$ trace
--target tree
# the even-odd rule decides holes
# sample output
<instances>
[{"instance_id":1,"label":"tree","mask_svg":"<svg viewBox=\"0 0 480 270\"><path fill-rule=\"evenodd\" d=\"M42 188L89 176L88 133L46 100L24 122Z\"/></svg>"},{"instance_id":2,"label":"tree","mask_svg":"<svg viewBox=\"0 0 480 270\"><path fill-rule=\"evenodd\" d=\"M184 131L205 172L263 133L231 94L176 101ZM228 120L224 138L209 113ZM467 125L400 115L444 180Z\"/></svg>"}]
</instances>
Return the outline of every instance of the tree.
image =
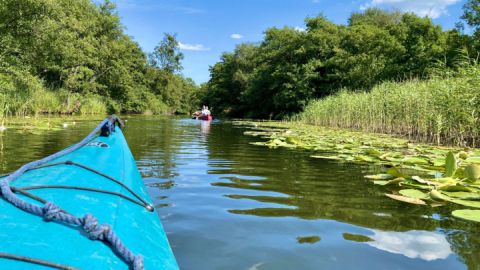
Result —
<instances>
[{"instance_id":1,"label":"tree","mask_svg":"<svg viewBox=\"0 0 480 270\"><path fill-rule=\"evenodd\" d=\"M182 70L181 62L185 56L180 51L179 47L179 43L176 38L176 35L165 33L162 41L154 48L154 52L151 54L149 56L150 65L157 67L171 73L176 73Z\"/></svg>"},{"instance_id":2,"label":"tree","mask_svg":"<svg viewBox=\"0 0 480 270\"><path fill-rule=\"evenodd\" d=\"M367 24L375 26L382 28L388 28L392 26L397 25L401 22L402 17L402 13L398 11L392 12L385 11L378 8L370 8L361 13L352 13L349 19L349 26L352 26L360 24Z\"/></svg>"},{"instance_id":3,"label":"tree","mask_svg":"<svg viewBox=\"0 0 480 270\"><path fill-rule=\"evenodd\" d=\"M428 17L422 18L412 13L389 12L378 9L368 9L362 13L353 13L347 26L334 24L322 15L305 19L306 31L299 31L290 27L266 29L263 41L254 47L244 44L238 45L233 53L224 53L220 61L210 68L211 78L205 87L206 91L203 99L225 113L236 117L281 118L302 110L311 99L320 98L338 91L343 88L368 91L375 85L384 81L411 78L426 79L441 66L445 69L458 67L468 50L468 39L455 30L444 31Z\"/></svg>"},{"instance_id":4,"label":"tree","mask_svg":"<svg viewBox=\"0 0 480 270\"><path fill-rule=\"evenodd\" d=\"M475 28L475 30L479 31L480 29L480 0L467 0L469 1L463 5L464 12L461 18L466 21L468 25Z\"/></svg>"},{"instance_id":5,"label":"tree","mask_svg":"<svg viewBox=\"0 0 480 270\"><path fill-rule=\"evenodd\" d=\"M468 2L463 6L464 12L461 18L462 19L466 21L468 25L472 27L474 30L474 34L471 42L473 46L474 46L476 50L476 55L473 57L478 57L480 54L480 0L468 0Z\"/></svg>"},{"instance_id":6,"label":"tree","mask_svg":"<svg viewBox=\"0 0 480 270\"><path fill-rule=\"evenodd\" d=\"M255 58L258 48L256 45L246 43L236 47L234 53L224 53L221 57L221 61L209 68L212 76L206 87L208 90L203 98L203 103L207 104L218 112L240 117L246 112L245 101L249 99L244 97L248 87L257 60Z\"/></svg>"},{"instance_id":7,"label":"tree","mask_svg":"<svg viewBox=\"0 0 480 270\"><path fill-rule=\"evenodd\" d=\"M179 74L173 74L181 69L180 60L184 57L178 50L178 43L173 35L167 35L157 48L152 59L158 62L159 66L149 66L146 55L132 38L125 34L113 2L109 0L96 4L90 0L0 0L0 92L5 92L9 89L16 89L15 95L9 95L20 105L11 106L13 112L23 110L27 114L24 104L34 104L35 99L47 96L55 100L43 104L51 104L54 109L34 108L34 112L42 111L71 112L71 109L59 109L56 104L62 103L66 107L82 98L94 100L103 113L106 106L113 107L117 110L137 113L148 112L187 111L185 104L181 102L196 86Z\"/></svg>"}]
</instances>

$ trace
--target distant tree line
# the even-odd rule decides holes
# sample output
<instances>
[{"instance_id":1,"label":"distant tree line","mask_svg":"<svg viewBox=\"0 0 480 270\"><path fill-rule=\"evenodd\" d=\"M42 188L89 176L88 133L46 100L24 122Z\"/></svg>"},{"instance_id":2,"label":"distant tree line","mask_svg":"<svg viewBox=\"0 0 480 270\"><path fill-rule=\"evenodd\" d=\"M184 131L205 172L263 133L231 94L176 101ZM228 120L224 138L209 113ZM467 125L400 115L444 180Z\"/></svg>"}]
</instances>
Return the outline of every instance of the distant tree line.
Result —
<instances>
[{"instance_id":1,"label":"distant tree line","mask_svg":"<svg viewBox=\"0 0 480 270\"><path fill-rule=\"evenodd\" d=\"M0 0L0 114L65 113L79 112L84 113L124 112L129 113L187 113L198 104L197 87L193 81L180 75L182 55L178 50L178 44L174 35L166 34L153 53L146 55L132 38L125 34L114 4L108 0L101 4L96 4L89 0Z\"/></svg>"},{"instance_id":2,"label":"distant tree line","mask_svg":"<svg viewBox=\"0 0 480 270\"><path fill-rule=\"evenodd\" d=\"M390 12L374 8L358 13L352 13L347 25L334 24L322 16L307 18L305 32L289 27L267 29L263 41L257 44L246 43L238 45L234 51L225 53L221 56L221 60L210 68L211 79L201 87L206 92L201 100L214 108L215 112L235 117L272 118L280 118L303 110L310 100L324 97L335 93L344 88L359 90L367 90L384 81L401 81L409 79L427 79L433 74L448 70L454 70L478 60L480 49L480 0L469 0L464 7L463 19L474 32L470 35L462 32L463 24L457 23L457 29L444 31L428 17L420 17L412 13Z\"/></svg>"}]
</instances>

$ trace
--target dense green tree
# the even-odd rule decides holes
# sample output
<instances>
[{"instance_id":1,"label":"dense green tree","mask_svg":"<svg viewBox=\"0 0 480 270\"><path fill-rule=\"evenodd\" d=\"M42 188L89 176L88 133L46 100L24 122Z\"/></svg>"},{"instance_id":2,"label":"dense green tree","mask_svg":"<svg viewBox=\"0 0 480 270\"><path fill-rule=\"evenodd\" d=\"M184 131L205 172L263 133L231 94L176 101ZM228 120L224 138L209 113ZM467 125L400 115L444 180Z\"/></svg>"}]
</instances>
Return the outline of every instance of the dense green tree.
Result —
<instances>
[{"instance_id":1,"label":"dense green tree","mask_svg":"<svg viewBox=\"0 0 480 270\"><path fill-rule=\"evenodd\" d=\"M239 44L233 53L224 53L221 57L220 61L210 68L210 71L212 76L208 85L204 85L204 89L208 89L203 96L203 103L209 104L216 112L228 114L232 116L242 116L244 111L243 99L248 99L243 96L248 87L249 81L256 63L255 57L257 52L257 46L250 44Z\"/></svg>"},{"instance_id":2,"label":"dense green tree","mask_svg":"<svg viewBox=\"0 0 480 270\"><path fill-rule=\"evenodd\" d=\"M472 42L473 42L476 50L477 58L480 51L480 0L468 0L466 4L465 2L464 8L464 12L461 18L466 21L466 22L469 26L473 28L474 32L473 38Z\"/></svg>"},{"instance_id":3,"label":"dense green tree","mask_svg":"<svg viewBox=\"0 0 480 270\"><path fill-rule=\"evenodd\" d=\"M310 58L306 49L305 44L306 33L288 27L282 29L272 28L266 31L265 35L265 39L259 47L258 63L250 86L244 94L244 98L249 109L248 117L281 117L283 112L290 112L297 111L306 105L306 101L312 97L314 93L314 88L309 84L308 75L309 72L307 64Z\"/></svg>"},{"instance_id":4,"label":"dense green tree","mask_svg":"<svg viewBox=\"0 0 480 270\"><path fill-rule=\"evenodd\" d=\"M405 49L399 41L386 30L369 24L359 24L351 26L345 36L340 43L340 47L336 50L336 54L330 59L334 64L336 73L342 85L357 89L358 88L368 88L380 81L394 77L400 70L398 57L405 54Z\"/></svg>"},{"instance_id":5,"label":"dense green tree","mask_svg":"<svg viewBox=\"0 0 480 270\"><path fill-rule=\"evenodd\" d=\"M149 66L146 55L135 41L125 34L114 4L108 0L100 4L96 4L89 0L0 0L0 75L0 90L3 101L8 100L17 105L9 107L9 113L72 112L76 110L102 113L106 110L138 113L143 112L159 113L164 112L189 112L182 101L197 87L180 74L182 54L178 50L178 43L174 36L166 34L152 54L158 65ZM26 78L35 83L28 85L22 83ZM47 99L53 99L50 103L37 101ZM160 76L162 83L154 83ZM6 91L14 88L17 91ZM74 109L71 104L77 104Z\"/></svg>"},{"instance_id":6,"label":"dense green tree","mask_svg":"<svg viewBox=\"0 0 480 270\"><path fill-rule=\"evenodd\" d=\"M480 0L468 0L466 4L465 2L464 9L464 13L461 18L465 20L470 26L474 27L476 31L480 30Z\"/></svg>"},{"instance_id":7,"label":"dense green tree","mask_svg":"<svg viewBox=\"0 0 480 270\"><path fill-rule=\"evenodd\" d=\"M345 88L367 91L378 83L390 80L402 80L412 78L425 79L441 70L454 69L468 62L474 50L472 46L475 41L470 37L462 34L457 30L444 31L427 17L422 18L412 13L390 12L378 9L368 9L361 13L352 13L348 25L337 25L329 21L322 15L306 19L306 31L300 31L288 27L268 29L265 33L264 40L257 45L242 44L238 46L233 53L225 53L217 64L211 67L211 80L205 85L206 91L202 101L215 106L218 112L238 117L280 118L302 110L310 100L328 95ZM474 6L477 1L469 1L470 5L466 5L468 18L474 18L477 14Z\"/></svg>"}]
</instances>

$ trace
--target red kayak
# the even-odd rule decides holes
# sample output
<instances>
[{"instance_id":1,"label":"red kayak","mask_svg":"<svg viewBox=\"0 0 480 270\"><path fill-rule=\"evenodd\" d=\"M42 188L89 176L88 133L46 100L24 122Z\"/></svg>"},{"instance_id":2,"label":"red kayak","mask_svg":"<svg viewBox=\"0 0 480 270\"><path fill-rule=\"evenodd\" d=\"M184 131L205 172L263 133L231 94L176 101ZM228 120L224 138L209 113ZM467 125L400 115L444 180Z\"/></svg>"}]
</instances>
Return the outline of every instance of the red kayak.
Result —
<instances>
[{"instance_id":1,"label":"red kayak","mask_svg":"<svg viewBox=\"0 0 480 270\"><path fill-rule=\"evenodd\" d=\"M214 118L210 115L206 116L207 115L202 115L204 116L201 116L197 118L199 120L210 121Z\"/></svg>"}]
</instances>

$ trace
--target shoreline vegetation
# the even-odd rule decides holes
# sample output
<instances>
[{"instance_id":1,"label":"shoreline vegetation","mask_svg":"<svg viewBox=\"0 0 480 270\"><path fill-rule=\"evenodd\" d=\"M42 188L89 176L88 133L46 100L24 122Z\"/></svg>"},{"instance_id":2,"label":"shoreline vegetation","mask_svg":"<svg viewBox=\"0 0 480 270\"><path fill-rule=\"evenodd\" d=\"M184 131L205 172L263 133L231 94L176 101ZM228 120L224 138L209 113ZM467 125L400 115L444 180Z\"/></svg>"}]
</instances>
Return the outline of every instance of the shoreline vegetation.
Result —
<instances>
[{"instance_id":1,"label":"shoreline vegetation","mask_svg":"<svg viewBox=\"0 0 480 270\"><path fill-rule=\"evenodd\" d=\"M407 91L422 93L433 91L429 95L436 99L436 87L449 87L453 78L457 76L466 80L477 80L480 55L480 14L478 10L479 0L469 0L464 7L464 14L455 29L445 30L427 17L420 17L412 13L391 12L375 8L371 8L359 13L352 13L346 25L333 23L323 16L305 18L305 29L288 27L267 29L261 42L239 44L233 52L227 52L222 55L220 61L210 68L211 78L202 88L206 89L202 101L215 109L220 114L235 118L284 119L300 113L309 107L312 102L328 98L341 92L354 93L369 93L378 88L384 88L385 96L396 95L395 88L400 87ZM463 85L462 100L471 92L480 90L472 83ZM413 118L422 113L420 108L411 108L406 116ZM331 113L337 114L343 107L338 103ZM462 23L467 23L472 31L463 30ZM436 82L434 83L422 84L423 81ZM412 133L424 131L413 129Z\"/></svg>"},{"instance_id":2,"label":"shoreline vegetation","mask_svg":"<svg viewBox=\"0 0 480 270\"><path fill-rule=\"evenodd\" d=\"M374 8L352 13L346 25L334 23L323 15L305 18L305 29L289 27L267 29L262 42L239 44L234 51L224 53L219 62L211 67L211 79L201 87L206 89L201 101L215 108L217 113L234 118L288 120L335 128L348 128L361 131L391 134L422 142L463 147L477 147L480 142L480 114L478 108L480 104L480 25L479 0L468 0L463 7L463 13L455 29L445 30L427 17L420 17L412 13L392 12Z\"/></svg>"},{"instance_id":3,"label":"shoreline vegetation","mask_svg":"<svg viewBox=\"0 0 480 270\"><path fill-rule=\"evenodd\" d=\"M73 114L88 115L112 113L159 114L190 113L198 104L199 88L192 80L180 74L183 55L180 51L175 35L165 33L152 53L145 53L133 39L125 33L114 3L107 0L102 3L89 0L27 0L19 2L15 0L2 0L0 6L0 119L10 116L27 116L46 114Z\"/></svg>"},{"instance_id":4,"label":"shoreline vegetation","mask_svg":"<svg viewBox=\"0 0 480 270\"><path fill-rule=\"evenodd\" d=\"M304 111L292 117L291 120L314 125L338 128L344 128L371 133L391 134L420 142L425 142L440 145L449 145L463 147L479 147L480 140L480 65L472 65L441 77L437 76L427 80L411 80L403 82L385 82L375 86L368 92L363 91L357 92L344 90L322 99L311 102Z\"/></svg>"},{"instance_id":5,"label":"shoreline vegetation","mask_svg":"<svg viewBox=\"0 0 480 270\"><path fill-rule=\"evenodd\" d=\"M13 116L0 119L0 137L4 135L5 132L12 133L31 134L36 135L45 132L58 131L74 127L82 122L95 120L96 121L104 119L104 115L60 115L57 114L53 115L24 116Z\"/></svg>"}]
</instances>

